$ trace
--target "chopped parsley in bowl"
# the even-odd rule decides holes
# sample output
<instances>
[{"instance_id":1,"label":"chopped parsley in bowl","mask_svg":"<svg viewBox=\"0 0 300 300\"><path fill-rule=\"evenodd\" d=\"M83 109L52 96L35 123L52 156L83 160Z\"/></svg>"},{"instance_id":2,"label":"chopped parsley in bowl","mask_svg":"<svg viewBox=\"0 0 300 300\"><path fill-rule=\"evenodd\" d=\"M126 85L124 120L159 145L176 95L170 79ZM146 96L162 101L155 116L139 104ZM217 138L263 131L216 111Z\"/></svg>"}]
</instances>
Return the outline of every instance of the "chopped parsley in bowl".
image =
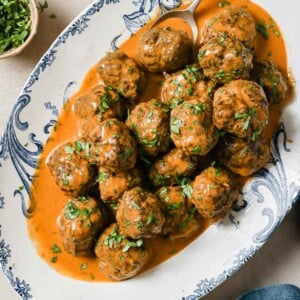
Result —
<instances>
[{"instance_id":1,"label":"chopped parsley in bowl","mask_svg":"<svg viewBox=\"0 0 300 300\"><path fill-rule=\"evenodd\" d=\"M35 1L33 0L0 0L0 58L3 58L16 55L20 53L30 42L36 33L38 24L38 18L39 16Z\"/></svg>"}]
</instances>

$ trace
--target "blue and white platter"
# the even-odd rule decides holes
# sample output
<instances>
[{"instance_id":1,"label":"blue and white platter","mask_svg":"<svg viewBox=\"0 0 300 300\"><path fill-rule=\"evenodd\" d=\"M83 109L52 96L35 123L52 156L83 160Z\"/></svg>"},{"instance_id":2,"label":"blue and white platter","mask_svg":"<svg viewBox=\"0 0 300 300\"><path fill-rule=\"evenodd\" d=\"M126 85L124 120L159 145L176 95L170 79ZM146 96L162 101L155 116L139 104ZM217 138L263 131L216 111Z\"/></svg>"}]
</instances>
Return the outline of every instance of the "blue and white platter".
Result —
<instances>
[{"instance_id":1,"label":"blue and white platter","mask_svg":"<svg viewBox=\"0 0 300 300\"><path fill-rule=\"evenodd\" d=\"M117 283L96 283L79 281L60 275L39 257L27 232L26 218L31 214L28 198L28 194L39 156L48 137L65 102L78 88L88 70L107 52L116 49L118 45L147 22L153 13L170 9L180 4L180 0L120 0L110 1L100 0L94 2L81 13L58 37L36 66L24 86L12 110L4 131L0 139L0 266L11 286L22 300L35 299L39 300L68 299L126 299L137 300L168 299L195 300L201 298L223 282L243 266L261 247L268 239L290 210L300 194L300 136L297 131L300 126L299 84L296 83L294 99L284 110L279 126L274 135L271 146L273 162L268 164L251 179L244 188L241 199L224 221L212 225L198 238L185 249L164 263L128 281ZM298 1L285 0L283 10L281 1L255 0L272 15L279 25L285 38L290 66L295 79L300 78L300 61L296 58L300 51L296 31L300 24L296 16Z\"/></svg>"}]
</instances>

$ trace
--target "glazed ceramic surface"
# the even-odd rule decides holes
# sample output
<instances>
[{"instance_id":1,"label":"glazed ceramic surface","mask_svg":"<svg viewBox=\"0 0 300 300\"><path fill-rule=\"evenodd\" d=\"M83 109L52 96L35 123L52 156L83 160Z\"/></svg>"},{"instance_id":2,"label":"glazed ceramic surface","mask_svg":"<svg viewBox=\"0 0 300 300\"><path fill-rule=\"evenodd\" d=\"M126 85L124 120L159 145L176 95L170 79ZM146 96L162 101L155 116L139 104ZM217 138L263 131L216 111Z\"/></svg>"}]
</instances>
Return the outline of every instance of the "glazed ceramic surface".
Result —
<instances>
[{"instance_id":1,"label":"glazed ceramic surface","mask_svg":"<svg viewBox=\"0 0 300 300\"><path fill-rule=\"evenodd\" d=\"M31 183L39 156L63 105L78 88L89 68L109 51L113 50L148 21L152 13L171 9L178 5L181 1L150 0L128 1L122 0L108 1L101 0L93 3L66 28L41 59L26 82L14 106L0 141L0 267L12 286L22 299L50 300L55 299L119 299L121 294L123 299L176 299L189 300L201 298L224 281L243 266L267 240L289 211L299 195L300 185L300 137L296 130L300 127L298 91L298 83L296 86L294 100L285 110L273 138L271 146L273 162L254 175L244 188L240 200L225 220L209 227L204 233L180 253L158 266L128 281L117 283L97 283L78 281L61 275L49 267L38 255L27 233L26 219L32 212L28 199ZM288 28L284 26L290 11L296 10L297 2L290 0L285 1L286 9L282 10L279 1L257 0L258 3L273 15L285 35L289 62L295 78L299 77L300 63L296 58L294 47L298 41L292 37L296 35L296 28Z\"/></svg>"}]
</instances>

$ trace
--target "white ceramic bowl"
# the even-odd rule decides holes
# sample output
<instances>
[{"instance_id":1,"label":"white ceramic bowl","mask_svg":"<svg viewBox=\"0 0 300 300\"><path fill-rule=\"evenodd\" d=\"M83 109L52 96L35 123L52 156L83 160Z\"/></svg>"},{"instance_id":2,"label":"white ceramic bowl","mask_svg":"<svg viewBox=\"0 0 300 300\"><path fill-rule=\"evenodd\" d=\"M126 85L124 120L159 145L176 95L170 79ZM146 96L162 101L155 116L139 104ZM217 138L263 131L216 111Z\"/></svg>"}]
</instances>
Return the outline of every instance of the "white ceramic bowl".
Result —
<instances>
[{"instance_id":1,"label":"white ceramic bowl","mask_svg":"<svg viewBox=\"0 0 300 300\"><path fill-rule=\"evenodd\" d=\"M31 17L31 28L30 33L26 40L16 48L12 48L0 54L0 59L15 56L21 53L30 43L37 32L39 20L39 13L36 2L35 0L28 0L29 4L30 11Z\"/></svg>"}]
</instances>

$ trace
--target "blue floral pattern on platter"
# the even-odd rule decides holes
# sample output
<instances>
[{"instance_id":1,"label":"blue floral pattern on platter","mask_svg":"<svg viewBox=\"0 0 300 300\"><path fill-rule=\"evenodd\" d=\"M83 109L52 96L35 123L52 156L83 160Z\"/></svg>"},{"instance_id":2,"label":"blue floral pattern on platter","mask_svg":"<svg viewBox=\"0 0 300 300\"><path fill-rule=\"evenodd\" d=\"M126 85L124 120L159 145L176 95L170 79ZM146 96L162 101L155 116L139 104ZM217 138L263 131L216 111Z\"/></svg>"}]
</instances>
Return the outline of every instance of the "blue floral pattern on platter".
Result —
<instances>
[{"instance_id":1,"label":"blue floral pattern on platter","mask_svg":"<svg viewBox=\"0 0 300 300\"><path fill-rule=\"evenodd\" d=\"M244 265L256 252L260 247L256 246L257 247L251 246L250 249L241 249L237 254L235 259L232 263L232 265L229 269L225 270L216 277L210 278L211 279L206 278L202 280L196 285L196 289L194 290L194 294L192 294L186 297L182 297L182 300L197 300L201 298L207 294L230 277Z\"/></svg>"},{"instance_id":2,"label":"blue floral pattern on platter","mask_svg":"<svg viewBox=\"0 0 300 300\"><path fill-rule=\"evenodd\" d=\"M43 148L43 143L35 132L29 132L29 120L23 121L21 117L21 111L31 103L31 95L35 85L43 72L50 68L55 61L61 46L69 41L71 37L81 34L89 27L89 23L105 5L118 4L120 1L106 1L102 0L95 2L70 25L57 39L53 45L42 58L27 81L12 111L3 135L0 139L0 171L2 166L1 161L10 161L22 185L14 189L13 196L20 198L22 214L29 219L33 209L27 199L29 194L34 171L37 166L39 156ZM282 152L292 155L291 150L286 146L287 134L283 123L281 123L272 140L271 148L272 160L268 168L264 168L254 175L254 179L243 192L242 199L229 215L227 220L238 229L239 225L239 214L247 207L248 197L254 197L259 204L265 201L263 194L259 191L261 186L268 189L272 195L275 203L272 207L265 206L261 212L262 217L267 218L267 225L252 237L252 244L247 248L239 249L231 263L230 267L221 271L218 275L211 278L203 278L197 284L192 294L182 297L182 300L195 300L204 296L241 268L256 252L280 223L298 197L300 188L296 184L288 182L284 163L282 159ZM137 9L131 13L123 15L123 20L128 33L133 34L148 22L155 7L159 8L160 14L181 4L179 0L170 1L166 0L138 0L132 2ZM32 299L32 289L29 283L15 275L8 261L14 256L10 246L2 236L2 228L0 224L0 263L3 272L13 288L23 300ZM44 102L45 115L49 118L45 123L42 131L47 137L50 133L51 127L55 125L59 112L57 105L48 100ZM61 101L61 105L67 101L72 88L78 84L73 79L65 87ZM5 210L7 200L2 194L0 185L0 213ZM111 48L116 49L121 34L111 39ZM27 133L27 140L24 144L19 138L20 133ZM223 225L221 221L217 226L221 229Z\"/></svg>"},{"instance_id":3,"label":"blue floral pattern on platter","mask_svg":"<svg viewBox=\"0 0 300 300\"><path fill-rule=\"evenodd\" d=\"M8 265L8 260L11 256L11 251L9 245L5 243L4 239L1 240L2 231L1 228L1 224L0 226L0 260L1 268L4 274L8 279L12 287L18 294L21 298L21 299L26 300L27 300L33 297L30 293L30 289L31 291L30 285L13 274L12 269L12 267ZM2 200L3 202L3 196L2 198L0 196L0 202ZM0 207L0 208L4 208L4 206Z\"/></svg>"}]
</instances>

